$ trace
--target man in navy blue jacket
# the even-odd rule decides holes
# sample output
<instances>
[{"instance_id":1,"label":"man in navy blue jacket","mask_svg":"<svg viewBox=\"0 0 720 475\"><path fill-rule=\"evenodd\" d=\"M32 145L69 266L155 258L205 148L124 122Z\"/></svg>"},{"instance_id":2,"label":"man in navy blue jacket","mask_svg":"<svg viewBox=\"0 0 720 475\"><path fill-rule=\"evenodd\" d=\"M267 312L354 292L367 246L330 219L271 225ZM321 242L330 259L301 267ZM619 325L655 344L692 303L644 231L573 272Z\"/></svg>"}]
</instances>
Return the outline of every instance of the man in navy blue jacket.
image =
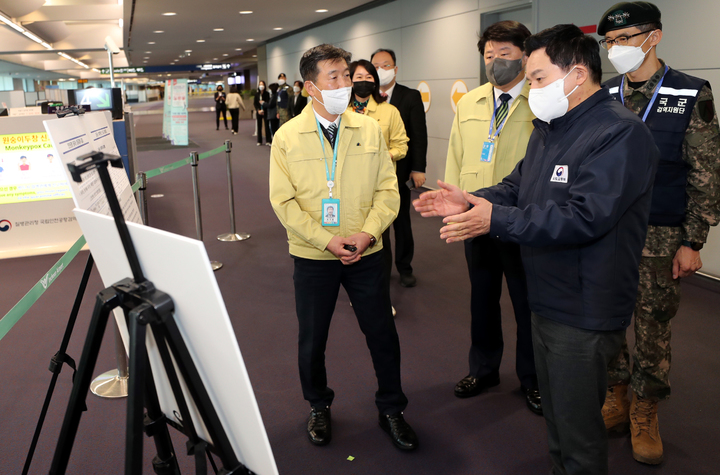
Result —
<instances>
[{"instance_id":1,"label":"man in navy blue jacket","mask_svg":"<svg viewBox=\"0 0 720 475\"><path fill-rule=\"evenodd\" d=\"M632 316L638 281L638 266L647 228L653 180L657 168L658 152L651 135L639 118L620 106L601 85L601 65L598 43L574 25L559 25L527 38L524 51L529 57L526 69L531 85L529 104L536 118L525 157L500 184L470 194L440 181L440 190L423 193L413 206L425 216L446 216L440 237L450 243L486 234L521 245L532 315L533 344L539 385L548 432L549 445L554 474L608 474L607 437L601 411L607 385L607 363L619 349Z\"/></svg>"}]
</instances>

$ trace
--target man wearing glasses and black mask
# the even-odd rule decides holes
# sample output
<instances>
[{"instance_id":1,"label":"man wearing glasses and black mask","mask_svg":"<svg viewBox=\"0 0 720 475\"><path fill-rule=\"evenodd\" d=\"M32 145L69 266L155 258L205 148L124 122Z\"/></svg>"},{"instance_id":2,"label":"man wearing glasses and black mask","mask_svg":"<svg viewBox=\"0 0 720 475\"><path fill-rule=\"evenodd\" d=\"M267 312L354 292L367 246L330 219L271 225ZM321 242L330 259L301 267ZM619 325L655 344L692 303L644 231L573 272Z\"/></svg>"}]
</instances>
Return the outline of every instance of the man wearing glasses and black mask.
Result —
<instances>
[{"instance_id":1,"label":"man wearing glasses and black mask","mask_svg":"<svg viewBox=\"0 0 720 475\"><path fill-rule=\"evenodd\" d=\"M657 56L657 47L663 36L660 10L650 2L621 2L607 10L598 24L598 34L605 37L599 42L608 52L608 58L620 75L604 83L614 97L643 120L651 131L660 153L660 161L654 184L648 231L639 267L640 279L634 315L635 347L631 372L627 341L608 367L608 390L602 412L607 430L626 429L630 424L633 455L638 462L658 465L663 459L663 448L658 427L657 402L670 396L669 374L671 358L670 321L677 311L680 303L680 278L690 276L702 266L699 252L707 238L709 228L720 220L720 185L718 174L720 140L712 93L708 82L670 68ZM628 399L628 384L632 390L632 400Z\"/></svg>"}]
</instances>

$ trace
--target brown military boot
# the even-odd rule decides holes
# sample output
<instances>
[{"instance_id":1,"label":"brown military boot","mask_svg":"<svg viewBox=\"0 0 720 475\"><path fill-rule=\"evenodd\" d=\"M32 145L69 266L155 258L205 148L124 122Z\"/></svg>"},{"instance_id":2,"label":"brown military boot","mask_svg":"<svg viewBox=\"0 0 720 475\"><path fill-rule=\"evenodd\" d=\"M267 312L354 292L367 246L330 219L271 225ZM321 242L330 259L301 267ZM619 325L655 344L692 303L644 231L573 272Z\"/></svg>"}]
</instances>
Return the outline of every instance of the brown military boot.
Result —
<instances>
[{"instance_id":1,"label":"brown military boot","mask_svg":"<svg viewBox=\"0 0 720 475\"><path fill-rule=\"evenodd\" d=\"M630 413L631 433L632 449L634 459L642 463L655 465L660 464L663 460L663 447L659 432L657 412L658 401L651 399L638 397L636 394L633 394Z\"/></svg>"},{"instance_id":2,"label":"brown military boot","mask_svg":"<svg viewBox=\"0 0 720 475\"><path fill-rule=\"evenodd\" d=\"M612 431L623 432L628 430L630 418L629 414L630 410L630 404L627 397L628 385L624 384L620 384L608 387L604 404L602 408L602 414L607 431Z\"/></svg>"}]
</instances>

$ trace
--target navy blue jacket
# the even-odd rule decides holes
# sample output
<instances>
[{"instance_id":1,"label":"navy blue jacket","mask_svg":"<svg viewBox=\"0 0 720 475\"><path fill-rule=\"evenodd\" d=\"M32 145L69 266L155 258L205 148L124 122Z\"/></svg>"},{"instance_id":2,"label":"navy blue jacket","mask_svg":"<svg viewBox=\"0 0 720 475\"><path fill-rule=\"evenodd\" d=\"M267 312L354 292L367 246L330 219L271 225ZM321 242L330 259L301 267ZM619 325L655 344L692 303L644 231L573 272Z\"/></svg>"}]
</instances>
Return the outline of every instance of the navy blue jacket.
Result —
<instances>
[{"instance_id":1,"label":"navy blue jacket","mask_svg":"<svg viewBox=\"0 0 720 475\"><path fill-rule=\"evenodd\" d=\"M536 119L525 157L501 183L473 193L493 203L490 234L502 240L520 244L527 278L529 303L533 312L543 317L578 328L606 331L623 329L629 325L633 311L638 283L638 268L647 228L653 182L659 154L650 132L638 117L612 98L607 89L603 88L561 117L548 123Z\"/></svg>"}]
</instances>

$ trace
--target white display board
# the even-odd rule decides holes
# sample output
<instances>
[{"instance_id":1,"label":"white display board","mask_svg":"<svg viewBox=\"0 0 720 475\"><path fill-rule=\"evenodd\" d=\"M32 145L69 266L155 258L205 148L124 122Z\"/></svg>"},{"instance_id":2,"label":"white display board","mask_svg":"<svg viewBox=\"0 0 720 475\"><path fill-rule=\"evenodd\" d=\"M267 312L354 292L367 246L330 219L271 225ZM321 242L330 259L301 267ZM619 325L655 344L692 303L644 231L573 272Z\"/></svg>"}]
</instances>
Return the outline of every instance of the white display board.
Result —
<instances>
[{"instance_id":1,"label":"white display board","mask_svg":"<svg viewBox=\"0 0 720 475\"><path fill-rule=\"evenodd\" d=\"M260 475L270 475L278 473L272 452L242 356L203 242L134 223L127 223L145 277L158 289L170 295L174 302L176 322L238 459L251 470ZM89 245L104 282L116 282L132 276L113 218L82 210L75 210L75 214ZM176 416L179 412L155 346L149 331L148 344L152 368L163 413L171 420L180 423ZM211 442L199 418L195 405L191 404L191 412L196 429L204 440ZM183 384L184 393L189 401L189 393Z\"/></svg>"}]
</instances>

